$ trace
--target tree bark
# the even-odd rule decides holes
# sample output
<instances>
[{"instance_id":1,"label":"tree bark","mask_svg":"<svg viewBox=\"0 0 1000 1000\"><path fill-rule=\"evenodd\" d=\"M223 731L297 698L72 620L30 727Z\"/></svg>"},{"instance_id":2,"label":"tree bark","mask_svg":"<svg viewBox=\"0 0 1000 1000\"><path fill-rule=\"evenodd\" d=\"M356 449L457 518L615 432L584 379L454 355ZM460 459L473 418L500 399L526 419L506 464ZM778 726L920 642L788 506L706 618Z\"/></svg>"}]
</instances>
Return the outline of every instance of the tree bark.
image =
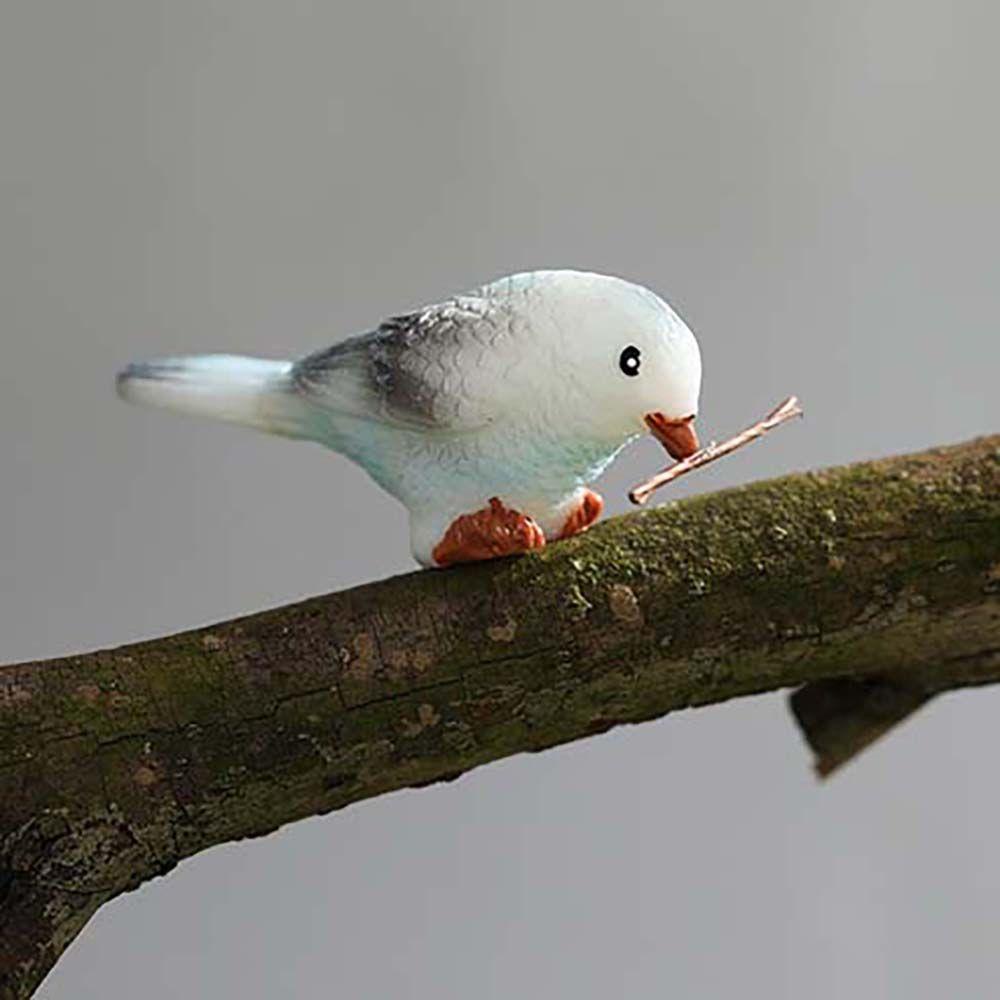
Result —
<instances>
[{"instance_id":1,"label":"tree bark","mask_svg":"<svg viewBox=\"0 0 1000 1000\"><path fill-rule=\"evenodd\" d=\"M0 667L0 998L27 997L100 905L215 844L265 834L286 823L404 787L452 779L476 766L517 752L534 751L677 710L784 687L798 688L796 710L827 771L936 692L1000 680L1000 435L947 449L756 484L611 520L588 533L524 558L403 576L172 637L58 660Z\"/></svg>"}]
</instances>

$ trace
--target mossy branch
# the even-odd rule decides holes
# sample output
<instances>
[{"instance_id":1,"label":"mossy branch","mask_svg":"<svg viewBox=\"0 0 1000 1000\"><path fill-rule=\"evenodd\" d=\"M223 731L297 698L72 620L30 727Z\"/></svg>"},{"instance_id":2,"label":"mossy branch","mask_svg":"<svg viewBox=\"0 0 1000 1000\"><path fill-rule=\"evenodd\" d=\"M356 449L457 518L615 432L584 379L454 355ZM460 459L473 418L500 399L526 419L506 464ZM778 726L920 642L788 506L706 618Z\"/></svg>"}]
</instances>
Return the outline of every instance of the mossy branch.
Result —
<instances>
[{"instance_id":1,"label":"mossy branch","mask_svg":"<svg viewBox=\"0 0 1000 1000\"><path fill-rule=\"evenodd\" d=\"M803 688L795 707L827 771L937 691L1000 680L1000 436L947 449L752 485L617 519L530 557L439 572L419 572L176 636L60 660L0 667L0 998L27 997L98 906L202 850L389 791L454 778L476 766L518 752L538 750L676 710L779 688Z\"/></svg>"}]
</instances>

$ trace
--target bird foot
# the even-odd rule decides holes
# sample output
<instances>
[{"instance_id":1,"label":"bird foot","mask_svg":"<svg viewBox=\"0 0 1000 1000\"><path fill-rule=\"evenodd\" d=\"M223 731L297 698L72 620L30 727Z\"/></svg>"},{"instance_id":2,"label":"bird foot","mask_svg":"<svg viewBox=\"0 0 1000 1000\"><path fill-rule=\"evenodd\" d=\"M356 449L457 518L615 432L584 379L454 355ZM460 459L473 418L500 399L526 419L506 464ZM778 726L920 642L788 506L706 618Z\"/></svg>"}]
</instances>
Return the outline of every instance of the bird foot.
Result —
<instances>
[{"instance_id":1,"label":"bird foot","mask_svg":"<svg viewBox=\"0 0 1000 1000\"><path fill-rule=\"evenodd\" d=\"M470 514L462 515L454 520L433 550L432 557L437 565L446 566L458 563L485 560L524 552L545 546L545 538L541 528L532 518L505 506L499 498L492 497L488 507Z\"/></svg>"},{"instance_id":2,"label":"bird foot","mask_svg":"<svg viewBox=\"0 0 1000 1000\"><path fill-rule=\"evenodd\" d=\"M600 516L603 510L604 502L602 496L591 490L585 489L578 503L570 513L558 537L560 539L564 539L587 530Z\"/></svg>"}]
</instances>

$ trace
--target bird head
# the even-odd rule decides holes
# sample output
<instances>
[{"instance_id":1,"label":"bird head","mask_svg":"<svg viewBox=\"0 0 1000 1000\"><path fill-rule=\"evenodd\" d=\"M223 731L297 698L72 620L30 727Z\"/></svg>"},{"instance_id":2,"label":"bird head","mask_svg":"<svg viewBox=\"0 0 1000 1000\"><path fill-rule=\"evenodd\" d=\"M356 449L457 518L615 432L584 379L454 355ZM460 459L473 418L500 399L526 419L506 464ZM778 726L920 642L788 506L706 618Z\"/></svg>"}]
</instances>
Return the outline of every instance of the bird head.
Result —
<instances>
[{"instance_id":1,"label":"bird head","mask_svg":"<svg viewBox=\"0 0 1000 1000\"><path fill-rule=\"evenodd\" d=\"M571 372L584 423L592 434L605 440L622 441L644 430L651 432L673 458L680 461L699 449L694 423L697 415L701 381L701 358L696 338L684 322L663 300L646 288L609 276L562 272L552 279L559 289L559 304L550 311L561 332L561 351L571 353L570 363L561 366Z\"/></svg>"}]
</instances>

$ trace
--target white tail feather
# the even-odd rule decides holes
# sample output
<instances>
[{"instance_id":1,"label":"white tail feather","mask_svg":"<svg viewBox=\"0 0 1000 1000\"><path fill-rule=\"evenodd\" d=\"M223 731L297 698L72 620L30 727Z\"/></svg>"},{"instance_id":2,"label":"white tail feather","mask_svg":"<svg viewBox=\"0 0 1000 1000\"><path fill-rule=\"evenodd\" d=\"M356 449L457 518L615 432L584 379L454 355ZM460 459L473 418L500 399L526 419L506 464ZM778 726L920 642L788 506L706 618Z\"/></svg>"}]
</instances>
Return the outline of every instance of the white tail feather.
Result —
<instances>
[{"instance_id":1,"label":"white tail feather","mask_svg":"<svg viewBox=\"0 0 1000 1000\"><path fill-rule=\"evenodd\" d=\"M303 406L301 400L295 396L288 376L294 363L228 355L204 355L163 359L131 364L117 376L117 387L120 397L129 401L234 423L277 434L299 436L302 431Z\"/></svg>"}]
</instances>

